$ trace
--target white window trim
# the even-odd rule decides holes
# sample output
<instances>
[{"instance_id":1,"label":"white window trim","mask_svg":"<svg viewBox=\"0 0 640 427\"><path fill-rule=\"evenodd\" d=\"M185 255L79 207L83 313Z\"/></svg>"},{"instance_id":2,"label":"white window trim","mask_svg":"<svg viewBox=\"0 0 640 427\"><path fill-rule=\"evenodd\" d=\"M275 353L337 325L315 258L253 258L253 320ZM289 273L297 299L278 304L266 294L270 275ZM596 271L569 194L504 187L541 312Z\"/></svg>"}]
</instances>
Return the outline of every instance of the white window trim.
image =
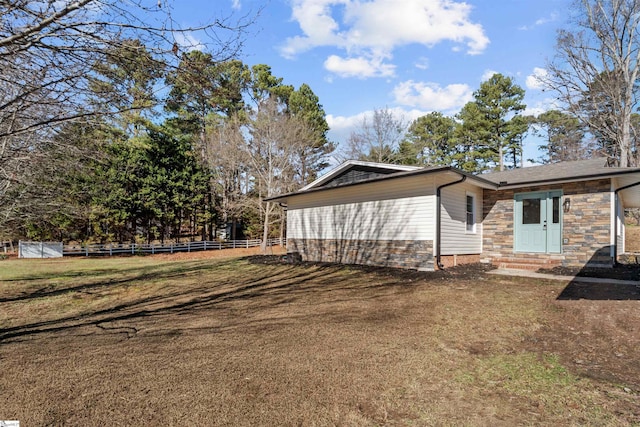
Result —
<instances>
[{"instance_id":1,"label":"white window trim","mask_svg":"<svg viewBox=\"0 0 640 427\"><path fill-rule=\"evenodd\" d=\"M477 234L477 195L474 193L466 192L465 199L465 234ZM467 221L467 197L472 197L472 209L473 221L471 229L469 229L469 225Z\"/></svg>"}]
</instances>

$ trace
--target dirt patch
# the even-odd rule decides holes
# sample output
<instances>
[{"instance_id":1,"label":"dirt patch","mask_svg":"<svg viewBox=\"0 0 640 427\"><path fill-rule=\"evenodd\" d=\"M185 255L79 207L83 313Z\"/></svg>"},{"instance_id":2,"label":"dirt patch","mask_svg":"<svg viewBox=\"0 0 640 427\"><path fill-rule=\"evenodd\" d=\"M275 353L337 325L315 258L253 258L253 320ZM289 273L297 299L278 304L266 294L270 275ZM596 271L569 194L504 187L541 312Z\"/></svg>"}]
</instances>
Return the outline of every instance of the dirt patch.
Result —
<instances>
[{"instance_id":1,"label":"dirt patch","mask_svg":"<svg viewBox=\"0 0 640 427\"><path fill-rule=\"evenodd\" d=\"M291 262L286 255L280 254L278 255L258 255L246 257L248 261L253 264L276 265L292 265L312 267L339 268L343 268L352 271L358 271L366 273L373 273L397 279L412 281L417 280L427 280L450 279L470 280L481 279L485 277L485 273L497 268L491 264L479 263L466 264L448 268L443 270L427 271L420 271L409 269L403 269L388 267L357 265L353 264L349 265L331 263L309 262Z\"/></svg>"},{"instance_id":2,"label":"dirt patch","mask_svg":"<svg viewBox=\"0 0 640 427\"><path fill-rule=\"evenodd\" d=\"M248 426L289 425L632 425L640 423L640 359L639 302L589 299L559 300L566 283L508 278L484 274L485 265L458 267L435 273L324 264L286 264L282 256L210 259L207 253L194 253L187 259L176 259L179 254L115 259L76 259L57 262L10 260L0 270L0 387L0 419L19 419L25 425L229 425Z\"/></svg>"},{"instance_id":3,"label":"dirt patch","mask_svg":"<svg viewBox=\"0 0 640 427\"><path fill-rule=\"evenodd\" d=\"M563 363L573 371L584 377L600 379L615 384L620 384L620 391L640 390L640 370L637 350L640 346L640 337L637 326L640 321L639 301L618 301L587 299L559 300L553 303L559 314L548 319L538 333L529 337L529 348L561 355ZM636 400L638 406L635 410L636 422L640 422L640 400Z\"/></svg>"}]
</instances>

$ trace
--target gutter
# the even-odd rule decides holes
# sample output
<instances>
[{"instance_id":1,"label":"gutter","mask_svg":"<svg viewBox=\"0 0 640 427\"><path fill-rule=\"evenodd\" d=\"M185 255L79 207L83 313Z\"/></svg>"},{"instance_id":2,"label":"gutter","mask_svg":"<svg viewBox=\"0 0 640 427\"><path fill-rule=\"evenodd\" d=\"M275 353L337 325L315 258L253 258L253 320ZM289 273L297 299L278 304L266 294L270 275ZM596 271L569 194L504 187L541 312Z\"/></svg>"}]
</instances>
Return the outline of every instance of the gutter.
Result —
<instances>
[{"instance_id":1,"label":"gutter","mask_svg":"<svg viewBox=\"0 0 640 427\"><path fill-rule=\"evenodd\" d=\"M446 187L455 185L463 182L467 180L467 175L462 175L460 180L444 184L437 187L436 192L437 207L436 210L436 264L439 269L444 270L444 266L441 261L441 190Z\"/></svg>"},{"instance_id":2,"label":"gutter","mask_svg":"<svg viewBox=\"0 0 640 427\"><path fill-rule=\"evenodd\" d=\"M585 181L597 179L603 179L615 177L632 173L638 173L640 171L637 167L632 170L627 170L612 172L607 172L569 177L559 178L540 179L525 181L521 181L510 183L506 181L492 181L497 185L499 190L505 190L514 189L536 185L542 185L559 184L571 182Z\"/></svg>"},{"instance_id":3,"label":"gutter","mask_svg":"<svg viewBox=\"0 0 640 427\"><path fill-rule=\"evenodd\" d=\"M617 238L618 230L618 220L619 202L618 193L623 190L636 186L640 185L640 182L636 182L619 188L614 191L615 198L614 202L615 206L615 210L614 215L615 215L614 226L614 234L613 257L613 266L619 265L618 264L617 258L618 254L618 236ZM624 212L623 214L623 220L624 218Z\"/></svg>"}]
</instances>

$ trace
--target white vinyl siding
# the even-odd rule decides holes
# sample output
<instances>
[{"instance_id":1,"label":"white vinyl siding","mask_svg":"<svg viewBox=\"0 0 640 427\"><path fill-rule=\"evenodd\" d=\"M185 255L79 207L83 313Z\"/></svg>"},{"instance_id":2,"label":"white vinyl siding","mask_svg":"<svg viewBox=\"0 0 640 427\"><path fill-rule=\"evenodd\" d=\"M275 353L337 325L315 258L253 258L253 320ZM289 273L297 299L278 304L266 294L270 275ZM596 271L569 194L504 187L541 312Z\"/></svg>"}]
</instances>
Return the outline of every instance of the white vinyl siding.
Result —
<instances>
[{"instance_id":1,"label":"white vinyl siding","mask_svg":"<svg viewBox=\"0 0 640 427\"><path fill-rule=\"evenodd\" d=\"M479 254L482 250L482 205L482 190L469 183L462 183L441 189L441 247L442 255L467 254ZM471 232L467 230L467 195L473 196L475 219L475 231Z\"/></svg>"},{"instance_id":2,"label":"white vinyl siding","mask_svg":"<svg viewBox=\"0 0 640 427\"><path fill-rule=\"evenodd\" d=\"M624 208L623 204L624 202L621 197L620 203L618 205L618 210L616 218L617 224L617 233L616 240L618 255L626 254L625 241L625 232L626 232L624 216Z\"/></svg>"},{"instance_id":3,"label":"white vinyl siding","mask_svg":"<svg viewBox=\"0 0 640 427\"><path fill-rule=\"evenodd\" d=\"M616 203L616 196L615 189L627 185L628 183L622 180L613 178L611 181L610 204L611 208L611 222L610 226L611 242L611 256L613 256L614 252L613 244L617 246L617 256L625 254L626 250L625 243L625 223L624 218L625 202L622 194L617 193L618 203ZM617 235L614 235L614 231L616 227L617 222ZM618 209L616 212L616 205Z\"/></svg>"},{"instance_id":4,"label":"white vinyl siding","mask_svg":"<svg viewBox=\"0 0 640 427\"><path fill-rule=\"evenodd\" d=\"M435 218L433 180L429 177L417 177L412 179L394 180L333 189L326 191L297 196L289 200L287 212L287 238L322 239L371 240L434 240Z\"/></svg>"}]
</instances>

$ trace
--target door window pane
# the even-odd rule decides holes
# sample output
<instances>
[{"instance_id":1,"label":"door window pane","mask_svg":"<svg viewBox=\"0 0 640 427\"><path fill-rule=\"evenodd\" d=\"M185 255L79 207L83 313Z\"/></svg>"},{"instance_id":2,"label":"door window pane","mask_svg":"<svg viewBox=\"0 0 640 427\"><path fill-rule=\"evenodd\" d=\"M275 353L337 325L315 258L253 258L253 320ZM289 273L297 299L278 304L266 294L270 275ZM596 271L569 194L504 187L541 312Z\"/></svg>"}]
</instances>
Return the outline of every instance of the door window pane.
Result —
<instances>
[{"instance_id":1,"label":"door window pane","mask_svg":"<svg viewBox=\"0 0 640 427\"><path fill-rule=\"evenodd\" d=\"M556 196L557 197L553 197L552 202L553 207L552 222L557 225L560 221L559 222L560 212L560 197Z\"/></svg>"},{"instance_id":2,"label":"door window pane","mask_svg":"<svg viewBox=\"0 0 640 427\"><path fill-rule=\"evenodd\" d=\"M522 224L540 224L540 209L541 199L524 199L522 202Z\"/></svg>"}]
</instances>

